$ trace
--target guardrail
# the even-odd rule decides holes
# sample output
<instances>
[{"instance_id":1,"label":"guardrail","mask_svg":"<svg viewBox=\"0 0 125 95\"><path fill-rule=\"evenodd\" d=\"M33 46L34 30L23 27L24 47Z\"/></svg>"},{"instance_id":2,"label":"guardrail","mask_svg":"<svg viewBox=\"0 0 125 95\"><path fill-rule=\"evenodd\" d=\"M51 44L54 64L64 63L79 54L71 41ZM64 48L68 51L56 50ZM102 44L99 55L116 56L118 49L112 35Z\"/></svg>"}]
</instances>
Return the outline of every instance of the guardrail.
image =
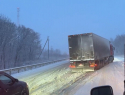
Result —
<instances>
[{"instance_id":1,"label":"guardrail","mask_svg":"<svg viewBox=\"0 0 125 95\"><path fill-rule=\"evenodd\" d=\"M3 71L11 75L11 74L18 73L25 71L34 69L40 67L50 64L61 61L66 60L69 58L64 58L66 59L55 60L41 63L29 65L18 67L8 69L0 70L1 71Z\"/></svg>"}]
</instances>

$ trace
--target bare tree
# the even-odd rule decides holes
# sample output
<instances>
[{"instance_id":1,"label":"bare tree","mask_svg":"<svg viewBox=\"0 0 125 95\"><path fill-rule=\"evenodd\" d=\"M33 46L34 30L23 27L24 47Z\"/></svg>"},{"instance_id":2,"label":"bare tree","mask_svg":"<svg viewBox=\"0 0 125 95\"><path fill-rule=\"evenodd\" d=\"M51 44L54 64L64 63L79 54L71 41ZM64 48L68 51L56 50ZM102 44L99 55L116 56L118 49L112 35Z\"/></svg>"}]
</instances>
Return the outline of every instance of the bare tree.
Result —
<instances>
[{"instance_id":1,"label":"bare tree","mask_svg":"<svg viewBox=\"0 0 125 95\"><path fill-rule=\"evenodd\" d=\"M40 41L39 34L32 30L32 29L24 27L25 26L20 26L18 27L7 18L3 16L0 16L0 68L5 68L3 69L10 67L17 66L21 65L22 62L34 60L36 59L38 54L39 54L41 50L41 46Z\"/></svg>"},{"instance_id":2,"label":"bare tree","mask_svg":"<svg viewBox=\"0 0 125 95\"><path fill-rule=\"evenodd\" d=\"M123 35L117 35L115 39L113 40L112 38L111 41L115 47L115 54L119 54L118 55L124 54L124 50L125 38L125 34L121 34Z\"/></svg>"},{"instance_id":3,"label":"bare tree","mask_svg":"<svg viewBox=\"0 0 125 95\"><path fill-rule=\"evenodd\" d=\"M33 61L37 60L37 59L40 54L42 50L40 38L38 33L31 29L24 26L18 26L18 27L7 18L5 16L1 16L0 14L0 69L4 69L8 68L13 67L24 65L26 65L22 63L29 61ZM52 47L50 50L50 56L51 58L54 57L57 59L60 57L62 57L61 51L58 49L54 50ZM44 50L43 54L44 58L44 59L48 59L48 50Z\"/></svg>"},{"instance_id":4,"label":"bare tree","mask_svg":"<svg viewBox=\"0 0 125 95\"><path fill-rule=\"evenodd\" d=\"M10 53L11 51L12 53L12 48L11 47L13 39L15 35L15 28L16 28L15 24L10 22L10 20L5 17L1 16L0 17L0 59L1 57L0 61L3 65L5 69L5 63L6 65L7 61L10 61L12 57L11 55L10 57ZM10 52L8 52L9 50Z\"/></svg>"}]
</instances>

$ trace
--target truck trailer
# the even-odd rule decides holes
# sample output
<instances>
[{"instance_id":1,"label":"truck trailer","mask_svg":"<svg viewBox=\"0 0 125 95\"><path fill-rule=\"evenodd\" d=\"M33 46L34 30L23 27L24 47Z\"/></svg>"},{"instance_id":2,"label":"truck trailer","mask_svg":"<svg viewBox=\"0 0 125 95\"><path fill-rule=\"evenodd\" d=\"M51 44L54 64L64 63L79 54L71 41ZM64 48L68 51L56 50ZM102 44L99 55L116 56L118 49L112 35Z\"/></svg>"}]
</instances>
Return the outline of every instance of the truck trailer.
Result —
<instances>
[{"instance_id":1,"label":"truck trailer","mask_svg":"<svg viewBox=\"0 0 125 95\"><path fill-rule=\"evenodd\" d=\"M68 36L69 52L70 60L70 64L69 66L72 72L80 72L89 71L93 71L97 70L110 63L113 62L114 58L114 48L110 41L93 33L86 33L82 34L70 35Z\"/></svg>"}]
</instances>

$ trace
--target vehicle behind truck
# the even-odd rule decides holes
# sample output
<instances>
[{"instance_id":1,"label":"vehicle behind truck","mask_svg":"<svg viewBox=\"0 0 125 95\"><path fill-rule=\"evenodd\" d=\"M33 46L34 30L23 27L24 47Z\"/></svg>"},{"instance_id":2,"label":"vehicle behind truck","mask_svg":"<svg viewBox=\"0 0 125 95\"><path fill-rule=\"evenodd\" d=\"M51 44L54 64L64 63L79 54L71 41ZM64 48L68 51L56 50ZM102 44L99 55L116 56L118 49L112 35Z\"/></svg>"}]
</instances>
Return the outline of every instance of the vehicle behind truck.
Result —
<instances>
[{"instance_id":1,"label":"vehicle behind truck","mask_svg":"<svg viewBox=\"0 0 125 95\"><path fill-rule=\"evenodd\" d=\"M69 66L72 71L72 72L76 72L80 71L81 72L88 71L92 71L97 70L110 63L113 62L114 58L114 48L112 44L108 40L93 33L87 33L83 34L71 35L68 36L69 50L70 60L70 64Z\"/></svg>"}]
</instances>

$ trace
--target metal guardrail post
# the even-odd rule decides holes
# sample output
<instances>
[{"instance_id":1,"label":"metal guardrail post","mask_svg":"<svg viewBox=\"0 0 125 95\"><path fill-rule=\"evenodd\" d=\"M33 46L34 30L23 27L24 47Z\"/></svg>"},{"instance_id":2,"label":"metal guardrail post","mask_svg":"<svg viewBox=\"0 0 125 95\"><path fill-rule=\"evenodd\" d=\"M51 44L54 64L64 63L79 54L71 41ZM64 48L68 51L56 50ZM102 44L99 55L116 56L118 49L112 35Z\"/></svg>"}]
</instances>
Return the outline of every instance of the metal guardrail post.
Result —
<instances>
[{"instance_id":1,"label":"metal guardrail post","mask_svg":"<svg viewBox=\"0 0 125 95\"><path fill-rule=\"evenodd\" d=\"M18 72L19 74L19 70L18 68Z\"/></svg>"}]
</instances>

